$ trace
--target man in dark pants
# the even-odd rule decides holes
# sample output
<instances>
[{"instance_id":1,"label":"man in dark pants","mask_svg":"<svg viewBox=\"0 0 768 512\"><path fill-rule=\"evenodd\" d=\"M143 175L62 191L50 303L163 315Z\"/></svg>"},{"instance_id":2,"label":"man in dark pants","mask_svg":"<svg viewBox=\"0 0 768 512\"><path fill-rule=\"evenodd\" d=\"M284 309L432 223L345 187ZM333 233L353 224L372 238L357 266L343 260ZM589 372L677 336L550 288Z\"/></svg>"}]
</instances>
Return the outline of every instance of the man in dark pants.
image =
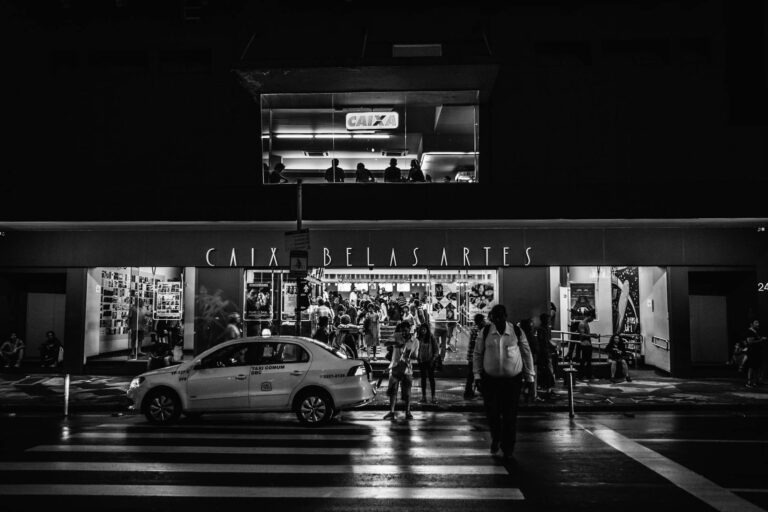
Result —
<instances>
[{"instance_id":1,"label":"man in dark pants","mask_svg":"<svg viewBox=\"0 0 768 512\"><path fill-rule=\"evenodd\" d=\"M589 312L582 321L578 324L578 331L580 339L580 353L579 380L593 380L592 369L592 343L591 339L598 336L591 334L589 325L594 319L594 313Z\"/></svg>"},{"instance_id":2,"label":"man in dark pants","mask_svg":"<svg viewBox=\"0 0 768 512\"><path fill-rule=\"evenodd\" d=\"M470 337L468 345L467 358L468 365L464 396L465 399L471 399L475 397L474 386L474 380L473 357L477 338L486 324L485 318L483 314L479 313L475 315L473 320L474 324L471 329L470 333Z\"/></svg>"},{"instance_id":3,"label":"man in dark pants","mask_svg":"<svg viewBox=\"0 0 768 512\"><path fill-rule=\"evenodd\" d=\"M473 364L477 386L483 395L485 409L491 432L491 454L495 455L501 447L504 458L511 458L515 446L517 411L523 380L529 385L534 382L535 373L532 355L527 339L520 329L508 322L506 310L503 305L495 305L489 315L490 325L485 327L478 336L473 357Z\"/></svg>"}]
</instances>

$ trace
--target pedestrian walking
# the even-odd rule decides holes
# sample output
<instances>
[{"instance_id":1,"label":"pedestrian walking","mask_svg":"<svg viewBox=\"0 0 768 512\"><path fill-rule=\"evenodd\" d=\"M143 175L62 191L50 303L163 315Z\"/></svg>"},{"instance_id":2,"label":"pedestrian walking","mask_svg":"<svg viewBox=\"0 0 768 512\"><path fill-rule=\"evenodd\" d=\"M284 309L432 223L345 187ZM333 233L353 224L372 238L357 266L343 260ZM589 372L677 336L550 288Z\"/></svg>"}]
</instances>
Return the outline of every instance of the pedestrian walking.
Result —
<instances>
[{"instance_id":1,"label":"pedestrian walking","mask_svg":"<svg viewBox=\"0 0 768 512\"><path fill-rule=\"evenodd\" d=\"M484 327L476 342L473 358L473 365L478 388L483 395L485 410L491 433L490 453L494 456L500 448L505 459L511 457L515 448L517 411L523 380L527 383L533 383L535 374L533 359L528 341L520 329L508 322L506 308L498 303L491 310L489 316L490 324Z\"/></svg>"},{"instance_id":2,"label":"pedestrian walking","mask_svg":"<svg viewBox=\"0 0 768 512\"><path fill-rule=\"evenodd\" d=\"M364 342L370 359L375 361L380 334L379 329L380 317L376 307L372 304L368 304L363 326Z\"/></svg>"},{"instance_id":3,"label":"pedestrian walking","mask_svg":"<svg viewBox=\"0 0 768 512\"><path fill-rule=\"evenodd\" d=\"M594 313L590 311L586 315L583 320L579 322L578 329L580 346L579 369L579 380L593 380L592 367L592 338L597 338L597 334L592 334L589 325L594 319Z\"/></svg>"},{"instance_id":4,"label":"pedestrian walking","mask_svg":"<svg viewBox=\"0 0 768 512\"><path fill-rule=\"evenodd\" d=\"M410 409L411 401L411 393L413 377L412 358L417 357L419 349L419 341L411 336L410 325L406 322L401 322L396 328L395 343L389 368L389 382L387 390L387 394L390 400L390 411L382 419L395 419L398 388L401 392L401 396L405 406L405 416L408 420L413 419Z\"/></svg>"},{"instance_id":5,"label":"pedestrian walking","mask_svg":"<svg viewBox=\"0 0 768 512\"><path fill-rule=\"evenodd\" d=\"M747 356L746 360L747 376L747 387L752 388L762 384L761 377L764 345L766 341L766 337L760 335L759 330L760 324L758 319L752 320L744 338Z\"/></svg>"},{"instance_id":6,"label":"pedestrian walking","mask_svg":"<svg viewBox=\"0 0 768 512\"><path fill-rule=\"evenodd\" d=\"M474 316L469 338L467 354L466 358L467 362L467 372L464 396L465 399L471 399L475 397L474 382L473 359L476 342L478 335L486 324L485 317L483 314L479 313Z\"/></svg>"},{"instance_id":7,"label":"pedestrian walking","mask_svg":"<svg viewBox=\"0 0 768 512\"><path fill-rule=\"evenodd\" d=\"M427 402L426 390L427 380L429 383L431 394L431 401L433 404L437 403L436 395L435 374L435 367L437 359L439 356L439 347L436 339L432 333L428 324L423 324L418 327L418 332L417 336L419 349L418 350L418 359L421 383L422 399L423 404Z\"/></svg>"}]
</instances>

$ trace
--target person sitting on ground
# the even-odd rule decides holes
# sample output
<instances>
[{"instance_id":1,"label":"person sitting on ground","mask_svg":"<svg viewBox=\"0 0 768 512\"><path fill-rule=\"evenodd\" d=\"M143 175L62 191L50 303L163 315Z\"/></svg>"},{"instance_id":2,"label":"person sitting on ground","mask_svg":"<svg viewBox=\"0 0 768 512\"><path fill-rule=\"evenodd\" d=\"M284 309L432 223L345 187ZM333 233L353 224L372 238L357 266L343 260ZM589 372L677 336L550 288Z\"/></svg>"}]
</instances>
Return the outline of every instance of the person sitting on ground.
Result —
<instances>
[{"instance_id":1,"label":"person sitting on ground","mask_svg":"<svg viewBox=\"0 0 768 512\"><path fill-rule=\"evenodd\" d=\"M611 335L611 337L606 347L606 351L610 361L610 366L611 382L615 383L617 382L616 377L617 363L621 364L623 372L626 382L631 382L631 378L629 374L629 369L627 361L627 350L624 338L617 334Z\"/></svg>"},{"instance_id":2,"label":"person sitting on ground","mask_svg":"<svg viewBox=\"0 0 768 512\"><path fill-rule=\"evenodd\" d=\"M41 367L55 367L59 365L62 357L61 353L63 349L62 343L56 337L54 331L48 331L46 334L46 341L40 346L41 362Z\"/></svg>"},{"instance_id":3,"label":"person sitting on ground","mask_svg":"<svg viewBox=\"0 0 768 512\"><path fill-rule=\"evenodd\" d=\"M25 347L25 343L13 332L8 340L5 341L0 348L0 359L4 367L12 367L19 368L24 355Z\"/></svg>"}]
</instances>

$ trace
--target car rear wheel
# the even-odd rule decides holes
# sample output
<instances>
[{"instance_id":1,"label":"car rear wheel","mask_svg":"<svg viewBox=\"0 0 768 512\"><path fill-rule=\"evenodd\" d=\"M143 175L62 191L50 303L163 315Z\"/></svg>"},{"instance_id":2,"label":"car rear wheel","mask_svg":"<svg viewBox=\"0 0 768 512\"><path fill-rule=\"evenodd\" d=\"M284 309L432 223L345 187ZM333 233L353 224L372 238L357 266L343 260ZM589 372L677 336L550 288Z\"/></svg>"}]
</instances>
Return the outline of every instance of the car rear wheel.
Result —
<instances>
[{"instance_id":1,"label":"car rear wheel","mask_svg":"<svg viewBox=\"0 0 768 512\"><path fill-rule=\"evenodd\" d=\"M297 401L296 410L296 415L300 422L309 425L316 425L326 423L331 420L334 414L334 409L331 397L325 392L320 390L314 391L315 390L302 393Z\"/></svg>"},{"instance_id":2,"label":"car rear wheel","mask_svg":"<svg viewBox=\"0 0 768 512\"><path fill-rule=\"evenodd\" d=\"M181 403L179 398L176 393L169 389L159 389L150 392L145 401L144 413L147 419L150 423L161 425L169 424L177 421L181 413Z\"/></svg>"}]
</instances>

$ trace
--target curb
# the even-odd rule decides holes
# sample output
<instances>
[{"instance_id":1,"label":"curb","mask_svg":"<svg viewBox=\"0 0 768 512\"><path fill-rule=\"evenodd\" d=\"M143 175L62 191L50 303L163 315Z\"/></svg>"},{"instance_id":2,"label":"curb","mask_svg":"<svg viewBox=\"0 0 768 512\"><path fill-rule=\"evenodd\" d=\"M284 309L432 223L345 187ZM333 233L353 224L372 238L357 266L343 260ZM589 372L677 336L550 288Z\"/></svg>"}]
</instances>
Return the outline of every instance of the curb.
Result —
<instances>
[{"instance_id":1,"label":"curb","mask_svg":"<svg viewBox=\"0 0 768 512\"><path fill-rule=\"evenodd\" d=\"M639 404L631 405L627 404L583 406L575 406L575 413L601 413L660 412L720 411L748 412L761 411L768 412L768 404L724 403L714 403L712 404ZM69 405L70 414L77 413L118 413L128 416L141 414L127 410L127 406L111 405ZM459 404L440 406L415 406L412 410L416 412L467 412L484 413L484 408L482 404L476 404L470 405ZM58 413L63 414L63 406L39 405L35 406L25 405L1 405L0 410L1 414L34 412L43 413ZM518 412L551 412L568 413L568 407L564 405L536 405L520 404ZM345 410L349 411L389 411L389 406L385 404L376 404ZM402 408L400 401L397 405Z\"/></svg>"}]
</instances>

